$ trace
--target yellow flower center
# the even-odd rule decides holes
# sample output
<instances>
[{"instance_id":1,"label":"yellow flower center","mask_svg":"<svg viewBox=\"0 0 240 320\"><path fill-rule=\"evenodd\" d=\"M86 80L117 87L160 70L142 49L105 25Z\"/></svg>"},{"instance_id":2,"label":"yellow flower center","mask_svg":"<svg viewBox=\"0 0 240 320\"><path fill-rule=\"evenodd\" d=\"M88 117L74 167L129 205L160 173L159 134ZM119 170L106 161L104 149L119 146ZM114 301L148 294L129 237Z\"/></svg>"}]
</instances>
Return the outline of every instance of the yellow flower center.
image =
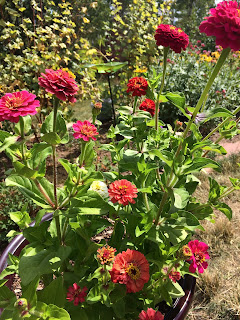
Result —
<instances>
[{"instance_id":1,"label":"yellow flower center","mask_svg":"<svg viewBox=\"0 0 240 320\"><path fill-rule=\"evenodd\" d=\"M132 278L130 279L137 280L140 276L140 271L138 267L132 263L131 262L127 268L126 269L126 273Z\"/></svg>"},{"instance_id":2,"label":"yellow flower center","mask_svg":"<svg viewBox=\"0 0 240 320\"><path fill-rule=\"evenodd\" d=\"M6 101L6 104L7 108L12 109L16 108L21 106L23 101L21 96L19 97L12 97L7 100L9 101Z\"/></svg>"}]
</instances>

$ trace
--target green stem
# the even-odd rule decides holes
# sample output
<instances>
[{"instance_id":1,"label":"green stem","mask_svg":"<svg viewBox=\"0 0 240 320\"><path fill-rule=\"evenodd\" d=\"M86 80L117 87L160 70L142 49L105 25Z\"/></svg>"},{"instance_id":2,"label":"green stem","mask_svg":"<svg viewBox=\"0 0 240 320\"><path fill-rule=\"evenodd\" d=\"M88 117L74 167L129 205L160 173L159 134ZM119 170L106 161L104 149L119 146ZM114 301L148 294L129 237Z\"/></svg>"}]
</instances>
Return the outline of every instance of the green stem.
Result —
<instances>
[{"instance_id":1,"label":"green stem","mask_svg":"<svg viewBox=\"0 0 240 320\"><path fill-rule=\"evenodd\" d=\"M235 190L235 187L231 187L227 189L218 199L219 200L227 196Z\"/></svg>"},{"instance_id":2,"label":"green stem","mask_svg":"<svg viewBox=\"0 0 240 320\"><path fill-rule=\"evenodd\" d=\"M163 196L161 200L157 215L155 221L155 225L158 225L158 222L164 206L168 197L168 192L166 191L164 191Z\"/></svg>"},{"instance_id":3,"label":"green stem","mask_svg":"<svg viewBox=\"0 0 240 320\"><path fill-rule=\"evenodd\" d=\"M21 143L21 147L22 161L25 162L24 146L24 121L22 117L20 115L19 119L20 125L20 127L21 141L22 139Z\"/></svg>"},{"instance_id":4,"label":"green stem","mask_svg":"<svg viewBox=\"0 0 240 320\"><path fill-rule=\"evenodd\" d=\"M63 228L61 241L62 243L63 246L64 244L64 243L66 235L67 228L68 226L69 218L66 218Z\"/></svg>"},{"instance_id":5,"label":"green stem","mask_svg":"<svg viewBox=\"0 0 240 320\"><path fill-rule=\"evenodd\" d=\"M82 141L81 146L81 153L80 158L79 165L80 169L83 165L85 158L86 147L87 143L84 141Z\"/></svg>"},{"instance_id":6,"label":"green stem","mask_svg":"<svg viewBox=\"0 0 240 320\"><path fill-rule=\"evenodd\" d=\"M221 68L229 54L231 50L230 48L224 48L222 52L220 57L218 60L217 64L216 64L210 77L203 92L202 93L198 102L194 110L193 114L191 118L188 122L187 126L183 134L183 139L185 139L189 130L199 111L202 106L211 87L213 83Z\"/></svg>"},{"instance_id":7,"label":"green stem","mask_svg":"<svg viewBox=\"0 0 240 320\"><path fill-rule=\"evenodd\" d=\"M133 107L133 116L136 111L136 108L138 97L139 96L135 96Z\"/></svg>"},{"instance_id":8,"label":"green stem","mask_svg":"<svg viewBox=\"0 0 240 320\"><path fill-rule=\"evenodd\" d=\"M155 107L155 131L156 129L158 133L158 122L159 106L160 102L159 100L163 90L164 86L166 72L167 60L167 56L169 51L169 47L165 47L164 50L163 68L162 80L159 92L157 98L156 104Z\"/></svg>"}]
</instances>

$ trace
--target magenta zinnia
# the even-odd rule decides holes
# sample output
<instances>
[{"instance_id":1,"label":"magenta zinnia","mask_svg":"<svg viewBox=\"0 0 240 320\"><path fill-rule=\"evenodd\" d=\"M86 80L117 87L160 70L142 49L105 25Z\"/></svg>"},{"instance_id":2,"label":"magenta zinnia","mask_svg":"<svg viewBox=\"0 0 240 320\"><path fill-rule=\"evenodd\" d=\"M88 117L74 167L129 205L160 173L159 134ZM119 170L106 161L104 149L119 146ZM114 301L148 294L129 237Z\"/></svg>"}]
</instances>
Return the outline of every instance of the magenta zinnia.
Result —
<instances>
[{"instance_id":1,"label":"magenta zinnia","mask_svg":"<svg viewBox=\"0 0 240 320\"><path fill-rule=\"evenodd\" d=\"M69 301L73 301L74 305L76 306L80 303L83 303L85 300L86 294L87 296L86 290L87 292L87 287L83 287L81 290L81 287L76 283L75 282L71 288L71 286L68 288L67 297L66 299Z\"/></svg>"},{"instance_id":2,"label":"magenta zinnia","mask_svg":"<svg viewBox=\"0 0 240 320\"><path fill-rule=\"evenodd\" d=\"M139 96L146 95L146 92L148 88L148 85L147 80L142 77L135 77L131 79L130 79L127 85L128 89L127 88L127 93L132 92L132 96Z\"/></svg>"},{"instance_id":3,"label":"magenta zinnia","mask_svg":"<svg viewBox=\"0 0 240 320\"><path fill-rule=\"evenodd\" d=\"M39 100L35 100L36 96L34 94L30 93L27 91L21 91L17 92L11 93L6 93L0 100L0 121L7 120L16 123L19 121L19 117L21 116L23 117L27 115L33 115L37 113L37 112L36 108L40 106L40 104Z\"/></svg>"},{"instance_id":4,"label":"magenta zinnia","mask_svg":"<svg viewBox=\"0 0 240 320\"><path fill-rule=\"evenodd\" d=\"M141 110L149 112L152 115L150 116L154 116L155 112L155 102L153 100L149 99L146 99L140 104L139 109Z\"/></svg>"},{"instance_id":5,"label":"magenta zinnia","mask_svg":"<svg viewBox=\"0 0 240 320\"><path fill-rule=\"evenodd\" d=\"M124 206L129 204L130 203L135 203L135 201L136 200L132 199L137 197L137 188L132 183L125 179L121 179L123 180L118 180L110 184L108 189L110 200L114 203L118 202L120 204L124 205Z\"/></svg>"},{"instance_id":6,"label":"magenta zinnia","mask_svg":"<svg viewBox=\"0 0 240 320\"><path fill-rule=\"evenodd\" d=\"M181 49L186 50L187 47L189 43L189 38L187 34L185 32L178 28L172 25L165 24L161 24L156 28L155 38L157 46L161 45L165 47L169 47L174 51L177 53L181 53Z\"/></svg>"},{"instance_id":7,"label":"magenta zinnia","mask_svg":"<svg viewBox=\"0 0 240 320\"><path fill-rule=\"evenodd\" d=\"M41 73L41 77L38 78L40 86L46 89L46 91L50 93L55 95L58 99L65 101L67 100L71 102L76 102L76 99L74 97L79 89L77 84L72 74L62 69L57 70L55 71L51 69L46 69L45 72L47 73Z\"/></svg>"},{"instance_id":8,"label":"magenta zinnia","mask_svg":"<svg viewBox=\"0 0 240 320\"><path fill-rule=\"evenodd\" d=\"M133 292L137 292L143 289L145 283L149 282L149 264L146 258L141 252L134 250L127 249L127 250L120 253L116 256L113 265L112 270L110 270L111 278L112 282L116 283L125 284L127 289L127 293Z\"/></svg>"},{"instance_id":9,"label":"magenta zinnia","mask_svg":"<svg viewBox=\"0 0 240 320\"><path fill-rule=\"evenodd\" d=\"M191 261L192 261L189 267L189 271L193 273L195 273L198 268L198 270L199 273L203 273L206 268L208 267L208 262L207 264L206 259L210 259L209 255L207 251L208 250L208 246L207 244L203 242L199 242L198 240L193 240L188 243L188 246L191 251L192 255L190 256L188 260Z\"/></svg>"},{"instance_id":10,"label":"magenta zinnia","mask_svg":"<svg viewBox=\"0 0 240 320\"><path fill-rule=\"evenodd\" d=\"M151 308L148 308L147 311L145 311L143 310L139 315L139 316L138 320L164 320L164 315L162 313Z\"/></svg>"},{"instance_id":11,"label":"magenta zinnia","mask_svg":"<svg viewBox=\"0 0 240 320\"><path fill-rule=\"evenodd\" d=\"M89 141L90 139L95 140L96 140L96 137L94 137L100 133L97 132L97 128L92 124L89 121L85 120L84 122L80 121L77 121L77 123L74 123L72 127L75 132L73 135L75 139L83 139L83 141Z\"/></svg>"},{"instance_id":12,"label":"magenta zinnia","mask_svg":"<svg viewBox=\"0 0 240 320\"><path fill-rule=\"evenodd\" d=\"M209 10L210 16L204 18L207 19L201 23L199 27L200 32L204 33L208 36L216 36L216 44L221 46L223 49L228 47L235 51L240 50L240 4L236 1L224 1L219 3L218 3L217 7Z\"/></svg>"}]
</instances>

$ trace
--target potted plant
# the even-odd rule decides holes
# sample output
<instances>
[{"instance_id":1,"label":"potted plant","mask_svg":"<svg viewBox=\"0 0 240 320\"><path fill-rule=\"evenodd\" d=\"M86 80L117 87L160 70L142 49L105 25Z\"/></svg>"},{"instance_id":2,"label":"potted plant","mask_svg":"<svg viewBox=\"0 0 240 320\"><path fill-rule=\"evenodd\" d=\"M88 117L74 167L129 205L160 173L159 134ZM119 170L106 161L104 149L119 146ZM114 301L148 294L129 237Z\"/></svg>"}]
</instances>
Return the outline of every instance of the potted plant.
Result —
<instances>
[{"instance_id":1,"label":"potted plant","mask_svg":"<svg viewBox=\"0 0 240 320\"><path fill-rule=\"evenodd\" d=\"M209 112L201 112L212 84L231 49L240 50L239 36L240 31L239 4L235 1L224 1L217 6L200 26L200 31L216 37L217 44L223 47L221 55L215 66L197 105L193 108L186 105L184 96L169 92L164 87L167 64L167 56L170 49L178 53L186 49L189 41L187 35L180 29L171 25L158 25L155 36L157 44L163 46L163 72L160 76L153 72L153 76L135 77L129 80L127 91L133 98L132 105L119 107L119 123L107 132L111 142L100 147L110 153L114 169L109 172L99 172L94 163L96 153L95 142L98 135L98 128L87 120L73 123L73 137L79 141L79 155L74 162L57 158L58 145L68 143L69 135L65 121L59 109L60 101L75 102L78 86L73 75L69 71L47 69L39 78L39 85L53 96L53 110L47 117L41 127L41 142L31 145L27 143L31 133L31 119L40 103L34 95L26 91L8 93L0 99L0 119L16 123L14 135L4 131L0 131L1 147L13 162L13 168L6 179L7 186L16 186L41 208L36 217L34 225L30 225L31 220L24 205L21 211L10 214L14 221L18 222L23 237L13 241L27 240L18 257L10 253L17 249L16 243L11 244L15 249L9 250L8 263L0 276L0 306L4 309L0 319L100 319L119 319L160 320L164 318L163 310L158 308L162 300L171 306L175 298L186 297L181 303L177 300L179 312L171 317L166 314L165 319L184 319L181 304L189 304L186 298L192 295L193 281L185 293L180 283L182 279L202 273L208 266L208 245L192 237L197 229L202 229L201 220L214 218L213 209L221 210L230 220L232 210L221 200L240 186L240 180L230 177L231 187L221 186L209 176L210 191L208 200L204 203L194 197L194 193L200 182L196 174L205 167L220 171L220 164L206 157L208 151L226 154L224 148L208 139L218 130L221 137L230 137L238 132L235 116L239 111L239 107L232 113L226 109L218 107ZM185 123L178 122L172 127L159 120L158 114L161 103L168 101L181 110L186 119ZM18 298L7 286L7 277L17 273L21 279L22 295ZM222 122L204 138L198 128L214 117L222 117ZM64 167L68 175L63 185L57 185L57 163ZM46 160L49 156L52 160L53 168L52 182L46 178ZM94 122L101 107L99 103L93 110ZM117 134L123 138L117 140ZM5 264L5 257L0 264Z\"/></svg>"}]
</instances>

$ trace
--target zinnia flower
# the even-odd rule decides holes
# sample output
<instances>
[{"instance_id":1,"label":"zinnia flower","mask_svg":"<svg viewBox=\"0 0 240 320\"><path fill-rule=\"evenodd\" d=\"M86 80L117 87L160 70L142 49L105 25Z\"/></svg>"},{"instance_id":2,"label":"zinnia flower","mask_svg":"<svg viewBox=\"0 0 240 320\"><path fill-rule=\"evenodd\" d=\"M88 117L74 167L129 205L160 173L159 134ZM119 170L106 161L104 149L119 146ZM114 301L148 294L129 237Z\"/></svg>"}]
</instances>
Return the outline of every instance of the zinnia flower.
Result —
<instances>
[{"instance_id":1,"label":"zinnia flower","mask_svg":"<svg viewBox=\"0 0 240 320\"><path fill-rule=\"evenodd\" d=\"M106 184L102 181L93 181L89 189L90 191L94 191L98 193L102 198L107 198L108 196L108 188Z\"/></svg>"},{"instance_id":2,"label":"zinnia flower","mask_svg":"<svg viewBox=\"0 0 240 320\"><path fill-rule=\"evenodd\" d=\"M110 184L108 192L110 197L110 200L114 203L118 202L120 204L124 205L124 206L129 204L130 203L135 203L135 201L136 200L132 199L137 197L137 188L132 183L125 179L121 179L123 180L118 180Z\"/></svg>"},{"instance_id":3,"label":"zinnia flower","mask_svg":"<svg viewBox=\"0 0 240 320\"><path fill-rule=\"evenodd\" d=\"M77 123L74 123L72 127L75 132L73 135L75 139L79 139L80 138L84 140L82 141L89 141L90 139L95 140L96 140L95 136L99 134L97 131L97 128L92 124L89 121L85 120L84 122L80 121L77 121Z\"/></svg>"},{"instance_id":4,"label":"zinnia flower","mask_svg":"<svg viewBox=\"0 0 240 320\"><path fill-rule=\"evenodd\" d=\"M192 253L192 254L189 258L189 260L192 260L192 262L189 267L189 271L193 273L195 273L198 268L198 273L203 273L206 268L208 267L208 262L207 264L206 259L210 259L209 255L207 251L208 250L208 246L207 244L203 242L199 242L198 240L193 240L188 243L188 247L189 247Z\"/></svg>"},{"instance_id":5,"label":"zinnia flower","mask_svg":"<svg viewBox=\"0 0 240 320\"><path fill-rule=\"evenodd\" d=\"M116 256L113 265L112 269L110 270L111 278L112 282L116 283L125 284L127 289L127 293L133 292L137 292L143 289L145 283L149 282L149 264L145 257L141 252L133 250L128 249L120 253Z\"/></svg>"},{"instance_id":6,"label":"zinnia flower","mask_svg":"<svg viewBox=\"0 0 240 320\"><path fill-rule=\"evenodd\" d=\"M164 315L162 313L151 308L148 308L147 311L145 311L143 310L139 315L139 316L138 320L164 320Z\"/></svg>"},{"instance_id":7,"label":"zinnia flower","mask_svg":"<svg viewBox=\"0 0 240 320\"><path fill-rule=\"evenodd\" d=\"M142 110L149 112L152 115L150 116L154 116L155 112L155 102L153 100L149 99L146 99L140 104L139 109Z\"/></svg>"},{"instance_id":8,"label":"zinnia flower","mask_svg":"<svg viewBox=\"0 0 240 320\"><path fill-rule=\"evenodd\" d=\"M161 24L156 28L155 38L157 46L161 45L165 47L169 47L174 51L177 53L181 53L182 48L185 51L189 43L189 38L187 34L185 32L178 28L172 25L165 24Z\"/></svg>"},{"instance_id":9,"label":"zinnia flower","mask_svg":"<svg viewBox=\"0 0 240 320\"><path fill-rule=\"evenodd\" d=\"M98 254L97 255L97 259L99 260L102 265L109 264L114 260L115 256L116 249L111 247L108 245L107 245L100 248L97 250Z\"/></svg>"},{"instance_id":10,"label":"zinnia flower","mask_svg":"<svg viewBox=\"0 0 240 320\"><path fill-rule=\"evenodd\" d=\"M83 287L81 290L81 287L76 284L78 283L74 283L72 287L71 286L68 288L67 297L66 299L70 301L74 301L74 305L76 306L80 303L83 303L85 300L86 294L87 296L86 290L87 292L87 287Z\"/></svg>"},{"instance_id":11,"label":"zinnia flower","mask_svg":"<svg viewBox=\"0 0 240 320\"><path fill-rule=\"evenodd\" d=\"M36 108L40 106L40 104L39 100L35 100L36 97L37 96L27 91L20 91L18 92L10 93L6 93L0 100L0 121L7 120L16 123L19 121L19 117L21 116L23 117L27 115L35 115L37 112Z\"/></svg>"},{"instance_id":12,"label":"zinnia flower","mask_svg":"<svg viewBox=\"0 0 240 320\"><path fill-rule=\"evenodd\" d=\"M46 89L46 91L52 94L56 95L57 98L64 101L76 102L76 99L74 97L79 89L77 84L72 74L62 69L57 70L55 71L51 69L47 69L45 70L46 74L42 73L40 74L43 76L38 78L40 86Z\"/></svg>"},{"instance_id":13,"label":"zinnia flower","mask_svg":"<svg viewBox=\"0 0 240 320\"><path fill-rule=\"evenodd\" d=\"M127 93L132 92L132 96L139 96L146 95L146 92L148 88L148 85L147 80L142 77L135 77L131 79L130 79L127 85L128 89L127 88Z\"/></svg>"},{"instance_id":14,"label":"zinnia flower","mask_svg":"<svg viewBox=\"0 0 240 320\"><path fill-rule=\"evenodd\" d=\"M240 4L236 1L224 1L219 3L218 3L217 7L209 10L210 16L204 18L207 19L201 23L199 27L200 32L204 33L208 36L216 36L216 44L224 48L230 47L232 50L236 51L240 49Z\"/></svg>"}]
</instances>

